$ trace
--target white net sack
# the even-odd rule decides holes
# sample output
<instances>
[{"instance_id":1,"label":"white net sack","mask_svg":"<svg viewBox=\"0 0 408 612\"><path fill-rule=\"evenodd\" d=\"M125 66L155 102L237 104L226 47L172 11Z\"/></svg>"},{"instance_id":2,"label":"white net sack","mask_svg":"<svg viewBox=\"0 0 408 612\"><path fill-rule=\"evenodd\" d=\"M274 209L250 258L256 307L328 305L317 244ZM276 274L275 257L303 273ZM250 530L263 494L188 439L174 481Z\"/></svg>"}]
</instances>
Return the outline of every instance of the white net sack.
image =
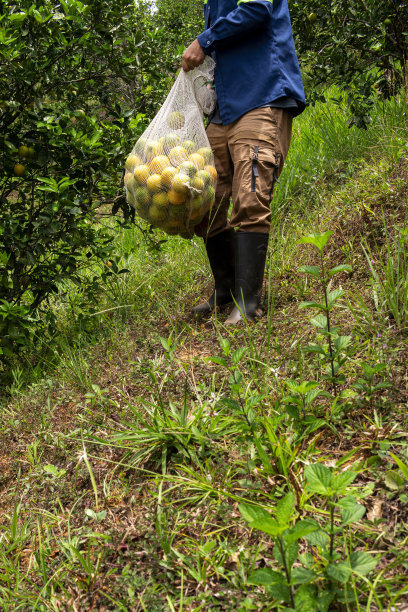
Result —
<instances>
[{"instance_id":1,"label":"white net sack","mask_svg":"<svg viewBox=\"0 0 408 612\"><path fill-rule=\"evenodd\" d=\"M194 226L200 223L206 213L214 203L217 174L214 165L214 160L203 122L203 112L208 115L215 106L215 93L209 84L213 80L214 62L208 56L201 66L187 73L181 71L163 105L151 123L136 143L126 162L125 184L127 201L135 209L139 216L171 235L179 235L190 239L194 233Z\"/></svg>"}]
</instances>

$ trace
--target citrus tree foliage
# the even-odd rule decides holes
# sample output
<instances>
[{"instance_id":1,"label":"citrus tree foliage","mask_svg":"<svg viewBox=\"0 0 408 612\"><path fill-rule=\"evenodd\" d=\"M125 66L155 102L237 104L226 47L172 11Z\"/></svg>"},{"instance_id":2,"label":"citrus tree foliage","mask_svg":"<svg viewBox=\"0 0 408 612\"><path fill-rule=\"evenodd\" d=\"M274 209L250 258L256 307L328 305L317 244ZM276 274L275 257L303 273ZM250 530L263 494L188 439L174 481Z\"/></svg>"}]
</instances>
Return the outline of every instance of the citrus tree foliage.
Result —
<instances>
[{"instance_id":1,"label":"citrus tree foliage","mask_svg":"<svg viewBox=\"0 0 408 612\"><path fill-rule=\"evenodd\" d=\"M33 326L33 315L65 278L93 290L98 284L97 274L83 273L96 259L101 262L102 277L115 271L115 258L111 255L110 236L100 222L101 203L105 212L110 212L107 203L114 202L116 210L122 202L128 214L120 182L124 160L144 125L142 113L148 113L152 105L150 93L163 77L160 60L160 40L155 29L139 19L132 0L91 0L84 2L77 0L19 0L9 3L0 18L0 354L9 356L28 342ZM111 267L106 265L108 258L114 263Z\"/></svg>"},{"instance_id":2,"label":"citrus tree foliage","mask_svg":"<svg viewBox=\"0 0 408 612\"><path fill-rule=\"evenodd\" d=\"M369 120L369 110L374 98L377 94L386 98L395 95L404 83L407 84L408 40L408 0L291 0L290 9L294 32L296 36L296 47L305 74L309 100L317 99L328 85L333 83L341 87L346 94L352 116L349 123L365 128Z\"/></svg>"},{"instance_id":3,"label":"citrus tree foliage","mask_svg":"<svg viewBox=\"0 0 408 612\"><path fill-rule=\"evenodd\" d=\"M156 10L154 17L156 24L165 31L169 49L175 49L176 53L176 68L180 65L180 58L184 48L189 45L204 28L204 4L203 0L191 0L188 2L181 0L155 0Z\"/></svg>"}]
</instances>

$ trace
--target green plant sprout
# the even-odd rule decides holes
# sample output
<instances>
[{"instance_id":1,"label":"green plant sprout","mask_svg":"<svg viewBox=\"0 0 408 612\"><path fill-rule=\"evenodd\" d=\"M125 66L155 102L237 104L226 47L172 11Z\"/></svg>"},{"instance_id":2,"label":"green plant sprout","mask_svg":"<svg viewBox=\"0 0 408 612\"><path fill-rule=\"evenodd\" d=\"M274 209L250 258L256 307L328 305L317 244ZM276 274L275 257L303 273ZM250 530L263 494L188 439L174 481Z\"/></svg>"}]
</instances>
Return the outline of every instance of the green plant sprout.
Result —
<instances>
[{"instance_id":1,"label":"green plant sprout","mask_svg":"<svg viewBox=\"0 0 408 612\"><path fill-rule=\"evenodd\" d=\"M312 308L323 313L311 319L311 323L321 334L327 338L327 344L311 344L304 348L304 352L318 354L326 365L326 373L324 378L330 381L333 391L337 396L337 384L343 380L339 373L340 367L345 364L346 358L343 354L351 341L351 336L340 336L337 329L333 327L331 313L337 302L344 294L344 289L331 289L332 278L339 273L352 271L351 266L347 264L339 265L327 271L323 251L333 231L327 231L321 234L312 234L302 237L297 244L312 244L319 250L319 265L305 265L300 267L299 271L310 275L316 279L320 285L323 293L324 302L312 301L302 302L298 308Z\"/></svg>"},{"instance_id":2,"label":"green plant sprout","mask_svg":"<svg viewBox=\"0 0 408 612\"><path fill-rule=\"evenodd\" d=\"M288 604L285 609L298 612L309 610L328 612L333 603L349 603L354 595L351 591L356 580L363 579L377 566L377 560L364 551L352 551L344 550L343 555L339 552L345 540L344 536L348 526L359 521L365 514L366 509L348 489L358 475L356 471L348 471L335 473L332 469L320 464L306 466L305 473L307 482L305 490L310 496L319 495L327 509L328 523L324 526L314 519L308 517L300 519L295 506L295 496L291 491L279 501L272 516L266 509L242 502L239 506L240 512L251 528L259 530L271 536L274 542L273 554L278 570L267 567L257 570L250 575L248 580L249 584L264 586L269 594L278 601ZM304 538L314 552L304 552L300 554L298 541Z\"/></svg>"},{"instance_id":3,"label":"green plant sprout","mask_svg":"<svg viewBox=\"0 0 408 612\"><path fill-rule=\"evenodd\" d=\"M353 387L359 394L355 401L361 406L370 405L372 404L373 396L383 390L392 387L390 383L384 381L378 382L374 382L375 376L386 369L386 364L381 363L371 366L369 364L361 363L361 366L363 370L363 376L354 383Z\"/></svg>"}]
</instances>

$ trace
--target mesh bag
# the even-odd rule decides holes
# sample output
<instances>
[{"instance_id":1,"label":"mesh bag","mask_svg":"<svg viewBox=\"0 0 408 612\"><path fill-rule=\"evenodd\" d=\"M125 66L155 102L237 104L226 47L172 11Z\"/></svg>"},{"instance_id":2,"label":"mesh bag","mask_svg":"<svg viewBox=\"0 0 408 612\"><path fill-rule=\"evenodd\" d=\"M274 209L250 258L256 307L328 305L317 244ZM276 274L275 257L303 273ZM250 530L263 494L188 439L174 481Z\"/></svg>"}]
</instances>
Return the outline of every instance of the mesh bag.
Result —
<instances>
[{"instance_id":1,"label":"mesh bag","mask_svg":"<svg viewBox=\"0 0 408 612\"><path fill-rule=\"evenodd\" d=\"M151 123L136 143L126 162L125 182L127 202L134 207L139 216L171 235L178 235L190 239L194 233L194 226L198 224L214 203L217 174L214 165L214 160L203 122L203 113L209 114L215 106L215 94L209 83L213 80L214 63L212 59L207 57L201 66L187 73L182 70L176 80L165 102Z\"/></svg>"}]
</instances>

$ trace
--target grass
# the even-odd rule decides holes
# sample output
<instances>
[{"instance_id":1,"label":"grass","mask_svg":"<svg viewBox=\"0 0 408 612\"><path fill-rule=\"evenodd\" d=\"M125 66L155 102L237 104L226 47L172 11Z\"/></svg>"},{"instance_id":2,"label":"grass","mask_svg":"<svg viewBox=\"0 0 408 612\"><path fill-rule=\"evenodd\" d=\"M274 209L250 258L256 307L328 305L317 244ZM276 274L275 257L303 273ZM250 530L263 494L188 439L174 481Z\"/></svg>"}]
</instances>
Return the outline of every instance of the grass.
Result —
<instances>
[{"instance_id":1,"label":"grass","mask_svg":"<svg viewBox=\"0 0 408 612\"><path fill-rule=\"evenodd\" d=\"M404 100L394 100L378 111L367 132L345 129L345 113L335 102L310 108L295 123L292 149L274 199L274 223L268 256L264 296L269 312L254 326L224 328L225 312L218 312L208 321L191 319L190 307L211 287L203 243L172 238L157 247L164 235L149 236L137 229L116 228L115 245L126 273L111 276L97 305L67 285L63 296L52 305L60 331L49 360L31 367L28 362L15 368L2 403L0 501L0 600L3 610L279 610L401 610L408 599L407 495L408 491L406 269L407 138ZM348 264L353 271L334 275L331 288L345 291L331 312L333 325L351 342L338 353L342 361L334 386L326 377L327 358L308 349L327 345L324 328L310 324L316 313L298 307L302 302L322 299L314 278L298 271L300 265L320 265L312 246L297 244L302 235L333 231L323 253L326 267Z\"/></svg>"}]
</instances>

